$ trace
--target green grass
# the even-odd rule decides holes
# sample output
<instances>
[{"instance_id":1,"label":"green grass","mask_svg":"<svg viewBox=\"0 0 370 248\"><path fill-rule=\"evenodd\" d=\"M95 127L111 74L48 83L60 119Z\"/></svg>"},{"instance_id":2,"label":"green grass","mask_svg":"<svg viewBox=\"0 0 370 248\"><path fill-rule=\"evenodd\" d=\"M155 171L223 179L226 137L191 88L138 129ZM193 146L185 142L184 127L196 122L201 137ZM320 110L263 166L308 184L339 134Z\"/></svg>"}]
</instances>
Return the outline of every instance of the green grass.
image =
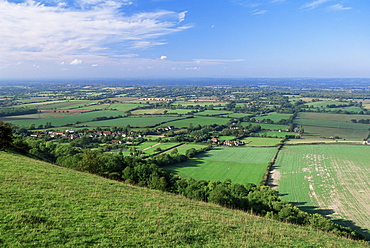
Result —
<instances>
[{"instance_id":1,"label":"green grass","mask_svg":"<svg viewBox=\"0 0 370 248\"><path fill-rule=\"evenodd\" d=\"M129 111L135 108L140 107L145 107L150 105L144 104L128 103L114 103L110 105L111 110L112 109L116 109L122 111Z\"/></svg>"},{"instance_id":2,"label":"green grass","mask_svg":"<svg viewBox=\"0 0 370 248\"><path fill-rule=\"evenodd\" d=\"M254 125L258 125L261 126L262 129L272 130L276 131L280 130L285 131L285 130L287 126L285 125L269 124L260 123L250 122L242 122L242 125L245 126L250 124Z\"/></svg>"},{"instance_id":3,"label":"green grass","mask_svg":"<svg viewBox=\"0 0 370 248\"><path fill-rule=\"evenodd\" d=\"M194 113L194 115L205 116L210 116L227 115L234 113L230 111L218 110L205 110L205 111Z\"/></svg>"},{"instance_id":4,"label":"green grass","mask_svg":"<svg viewBox=\"0 0 370 248\"><path fill-rule=\"evenodd\" d=\"M182 117L159 116L154 116L156 117L130 117L117 119L100 121L91 122L87 123L88 126L93 127L103 127L120 126L124 126L129 125L132 127L142 127L155 126L160 124L161 123L167 123L164 125L174 125L172 124L174 120L179 120L179 118L181 122Z\"/></svg>"},{"instance_id":5,"label":"green grass","mask_svg":"<svg viewBox=\"0 0 370 248\"><path fill-rule=\"evenodd\" d=\"M270 138L252 137L248 137L241 140L246 143L246 146L259 147L269 147L276 146L280 144L281 139L275 138Z\"/></svg>"},{"instance_id":6,"label":"green grass","mask_svg":"<svg viewBox=\"0 0 370 248\"><path fill-rule=\"evenodd\" d=\"M268 113L267 116L264 116L252 117L257 120L270 119L275 122L277 122L283 119L289 119L291 116L291 114L284 114L273 112L272 113Z\"/></svg>"},{"instance_id":7,"label":"green grass","mask_svg":"<svg viewBox=\"0 0 370 248\"><path fill-rule=\"evenodd\" d=\"M168 124L171 125L177 128L189 127L190 123L191 124L194 126L198 125L198 124L202 126L207 125L216 124L221 125L226 124L229 120L228 118L210 117L200 117L196 116L198 117L184 119L173 121Z\"/></svg>"},{"instance_id":8,"label":"green grass","mask_svg":"<svg viewBox=\"0 0 370 248\"><path fill-rule=\"evenodd\" d=\"M277 183L279 192L283 195L283 199L293 202L299 202L303 209L325 213L344 225L349 225L370 238L370 199L369 195L370 181L370 170L369 166L370 156L370 147L361 145L335 145L305 145L288 147L281 150L275 165L277 166L280 176ZM320 208L315 210L315 206Z\"/></svg>"},{"instance_id":9,"label":"green grass","mask_svg":"<svg viewBox=\"0 0 370 248\"><path fill-rule=\"evenodd\" d=\"M112 116L114 117L120 115L124 115L126 114L120 111L105 110L103 111L97 111L87 112L75 115L51 118L43 118L40 114L40 120L38 114L23 116L21 118L17 118L10 116L2 119L16 125L28 127L31 124L35 124L36 126L40 125L44 125L48 122L51 122L53 126L63 126L67 124L73 124L77 122L77 121L82 122L87 122L92 120L98 117L107 117ZM112 121L117 120L116 118Z\"/></svg>"},{"instance_id":10,"label":"green grass","mask_svg":"<svg viewBox=\"0 0 370 248\"><path fill-rule=\"evenodd\" d=\"M230 179L234 182L239 183L253 183L257 184L261 181L268 164L276 152L276 148L256 148L252 147L244 148L239 147L237 148L224 147L213 149L183 163L165 167L170 171L181 176L187 178L193 178L199 180L218 180L222 181L226 179Z\"/></svg>"},{"instance_id":11,"label":"green grass","mask_svg":"<svg viewBox=\"0 0 370 248\"><path fill-rule=\"evenodd\" d=\"M363 140L367 135L369 126L365 124L353 123L349 119L365 119L370 118L368 115L349 115L339 114L317 113L299 113L298 117L294 120L296 125L303 125L305 132L304 136L320 136L324 137L337 136L341 137L347 140Z\"/></svg>"},{"instance_id":12,"label":"green grass","mask_svg":"<svg viewBox=\"0 0 370 248\"><path fill-rule=\"evenodd\" d=\"M348 240L309 228L292 225L250 215L244 212L228 209L212 204L196 201L168 193L130 186L96 176L59 167L17 155L0 152L1 165L0 170L0 230L1 234L0 241L2 247L277 247L367 247L365 243Z\"/></svg>"}]
</instances>

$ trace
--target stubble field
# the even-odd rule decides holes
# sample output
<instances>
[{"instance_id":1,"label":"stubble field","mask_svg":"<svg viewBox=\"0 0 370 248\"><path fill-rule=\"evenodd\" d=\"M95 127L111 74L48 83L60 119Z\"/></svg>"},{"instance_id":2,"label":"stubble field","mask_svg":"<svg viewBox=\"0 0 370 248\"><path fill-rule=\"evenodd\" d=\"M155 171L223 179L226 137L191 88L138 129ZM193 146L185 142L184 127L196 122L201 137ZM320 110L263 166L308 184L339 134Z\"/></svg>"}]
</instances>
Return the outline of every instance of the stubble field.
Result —
<instances>
[{"instance_id":1,"label":"stubble field","mask_svg":"<svg viewBox=\"0 0 370 248\"><path fill-rule=\"evenodd\" d=\"M351 227L359 231L369 238L370 220L370 168L369 164L370 158L370 147L357 145L312 145L310 146L298 146L283 148L279 155L275 165L277 169L280 178L273 183L278 185L278 190L284 200L294 202L305 210L322 213L336 220L340 223Z\"/></svg>"}]
</instances>

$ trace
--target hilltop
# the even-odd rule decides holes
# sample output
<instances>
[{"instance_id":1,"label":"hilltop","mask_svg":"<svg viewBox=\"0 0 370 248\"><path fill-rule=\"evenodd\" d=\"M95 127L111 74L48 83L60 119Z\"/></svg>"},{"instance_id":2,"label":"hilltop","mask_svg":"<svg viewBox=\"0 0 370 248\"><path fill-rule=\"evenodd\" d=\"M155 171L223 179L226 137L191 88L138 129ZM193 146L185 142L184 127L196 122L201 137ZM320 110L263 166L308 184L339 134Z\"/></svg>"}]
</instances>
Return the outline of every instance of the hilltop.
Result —
<instances>
[{"instance_id":1,"label":"hilltop","mask_svg":"<svg viewBox=\"0 0 370 248\"><path fill-rule=\"evenodd\" d=\"M91 174L79 172L28 158L21 155L4 152L0 152L0 179L1 209L0 213L1 233L0 243L3 247L18 246L60 247L97 246L110 247L139 246L172 247L176 246L195 247L219 246L226 247L274 247L278 246L303 247L368 247L366 243L349 240L306 227L297 226L251 215L242 211L229 209L213 204L193 200L169 193L127 185Z\"/></svg>"}]
</instances>

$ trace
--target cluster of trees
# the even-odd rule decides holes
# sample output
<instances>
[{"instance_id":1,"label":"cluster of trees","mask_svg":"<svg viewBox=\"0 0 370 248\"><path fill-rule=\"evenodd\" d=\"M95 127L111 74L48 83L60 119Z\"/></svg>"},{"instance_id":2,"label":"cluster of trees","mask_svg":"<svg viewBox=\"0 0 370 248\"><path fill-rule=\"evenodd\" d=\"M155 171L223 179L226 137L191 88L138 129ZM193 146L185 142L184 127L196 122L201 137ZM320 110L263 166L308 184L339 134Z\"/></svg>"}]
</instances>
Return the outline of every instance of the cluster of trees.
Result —
<instances>
[{"instance_id":1,"label":"cluster of trees","mask_svg":"<svg viewBox=\"0 0 370 248\"><path fill-rule=\"evenodd\" d=\"M351 119L351 122L354 123L369 124L370 124L370 119L362 119L358 120L354 119Z\"/></svg>"},{"instance_id":2,"label":"cluster of trees","mask_svg":"<svg viewBox=\"0 0 370 248\"><path fill-rule=\"evenodd\" d=\"M0 117L6 116L19 115L33 114L38 113L38 110L36 109L28 108L24 107L14 108L8 107L4 108L0 108Z\"/></svg>"}]
</instances>

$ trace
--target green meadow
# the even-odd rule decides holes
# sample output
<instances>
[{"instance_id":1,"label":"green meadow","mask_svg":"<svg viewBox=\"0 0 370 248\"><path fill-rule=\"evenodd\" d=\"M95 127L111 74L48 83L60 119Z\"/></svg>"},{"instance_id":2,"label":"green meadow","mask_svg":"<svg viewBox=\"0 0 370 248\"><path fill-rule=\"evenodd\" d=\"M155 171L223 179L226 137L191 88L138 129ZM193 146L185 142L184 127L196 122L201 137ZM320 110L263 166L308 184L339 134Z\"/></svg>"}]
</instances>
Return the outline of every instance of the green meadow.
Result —
<instances>
[{"instance_id":1,"label":"green meadow","mask_svg":"<svg viewBox=\"0 0 370 248\"><path fill-rule=\"evenodd\" d=\"M266 148L244 147L236 147L232 148L228 147L220 147L206 152L197 156L197 157L189 160L183 163L173 165L166 167L166 169L185 178L193 178L197 180L218 180L222 181L231 178L232 182L241 183L252 183L259 184L266 170L268 162L270 162L277 150L277 148Z\"/></svg>"}]
</instances>

